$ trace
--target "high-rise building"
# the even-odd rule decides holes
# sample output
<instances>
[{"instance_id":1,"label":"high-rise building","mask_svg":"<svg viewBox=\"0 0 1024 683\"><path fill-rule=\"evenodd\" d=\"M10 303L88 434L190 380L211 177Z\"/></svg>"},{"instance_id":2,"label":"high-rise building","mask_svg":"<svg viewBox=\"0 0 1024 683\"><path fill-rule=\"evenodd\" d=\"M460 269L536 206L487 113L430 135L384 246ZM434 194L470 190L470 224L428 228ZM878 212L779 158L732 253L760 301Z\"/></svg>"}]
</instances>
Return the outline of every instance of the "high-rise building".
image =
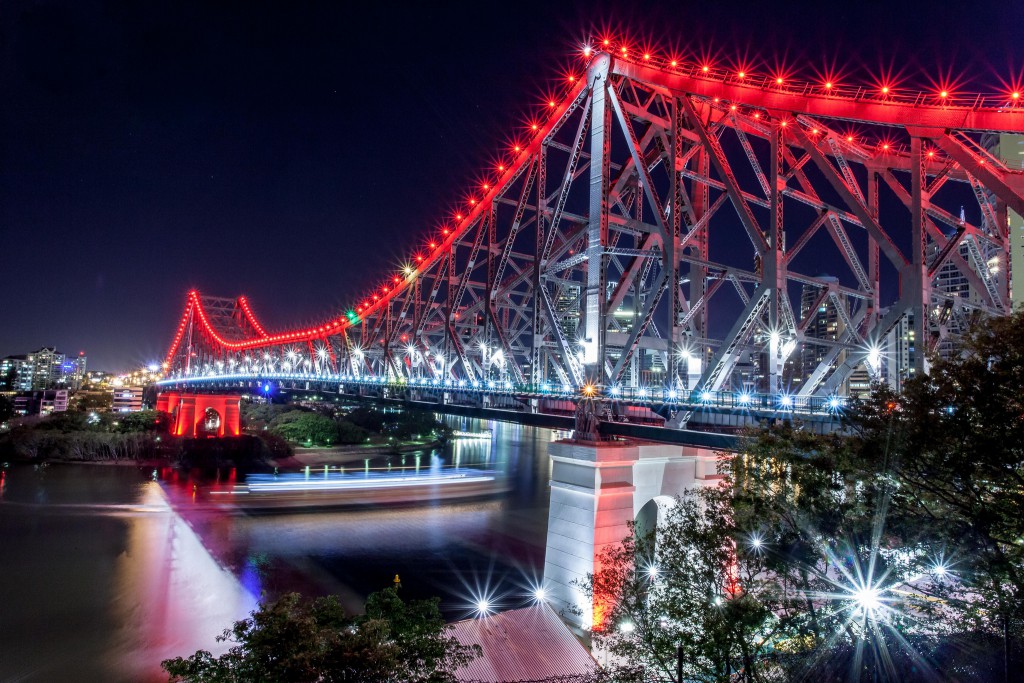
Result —
<instances>
[{"instance_id":1,"label":"high-rise building","mask_svg":"<svg viewBox=\"0 0 1024 683\"><path fill-rule=\"evenodd\" d=\"M821 295L823 287L818 285L804 284L801 294L800 314L802 321L811 318L805 329L805 342L800 350L801 382L807 380L829 353L830 346L826 344L814 343L813 340L821 340L827 342L838 342L845 329L834 303L828 297L821 301L815 310L812 310ZM831 276L821 276L817 278L827 283L838 283L837 279ZM837 362L841 362L846 359L842 355Z\"/></svg>"},{"instance_id":2,"label":"high-rise building","mask_svg":"<svg viewBox=\"0 0 1024 683\"><path fill-rule=\"evenodd\" d=\"M84 382L86 370L86 357L83 351L76 357L69 359L53 347L44 347L30 354L9 356L0 361L0 391L39 391L49 389L79 389Z\"/></svg>"},{"instance_id":3,"label":"high-rise building","mask_svg":"<svg viewBox=\"0 0 1024 683\"><path fill-rule=\"evenodd\" d=\"M31 389L31 366L26 355L7 356L0 363L0 390L5 392L24 391Z\"/></svg>"},{"instance_id":4,"label":"high-rise building","mask_svg":"<svg viewBox=\"0 0 1024 683\"><path fill-rule=\"evenodd\" d=\"M885 379L893 390L901 391L905 381L914 375L914 369L915 355L917 351L914 328L913 313L909 313L901 318L886 336L885 343L882 350L883 362L883 370Z\"/></svg>"},{"instance_id":5,"label":"high-rise building","mask_svg":"<svg viewBox=\"0 0 1024 683\"><path fill-rule=\"evenodd\" d=\"M579 285L563 285L555 302L555 311L560 317L559 325L567 338L571 341L576 337L580 322L580 293L581 289Z\"/></svg>"},{"instance_id":6,"label":"high-rise building","mask_svg":"<svg viewBox=\"0 0 1024 683\"><path fill-rule=\"evenodd\" d=\"M87 358L83 350L76 357L66 360L63 366L65 373L67 387L74 390L80 389L84 383L86 375L87 362Z\"/></svg>"},{"instance_id":7,"label":"high-rise building","mask_svg":"<svg viewBox=\"0 0 1024 683\"><path fill-rule=\"evenodd\" d=\"M1024 305L1024 219L1012 209L1008 209L1009 255L1011 262L1008 266L1009 270L1011 299L1014 309ZM1024 170L1024 135L1016 134L1001 134L999 138L997 154L1009 168L1016 170Z\"/></svg>"},{"instance_id":8,"label":"high-rise building","mask_svg":"<svg viewBox=\"0 0 1024 683\"><path fill-rule=\"evenodd\" d=\"M55 347L44 347L27 355L27 360L32 366L31 390L42 390L63 386L65 354L58 352Z\"/></svg>"}]
</instances>

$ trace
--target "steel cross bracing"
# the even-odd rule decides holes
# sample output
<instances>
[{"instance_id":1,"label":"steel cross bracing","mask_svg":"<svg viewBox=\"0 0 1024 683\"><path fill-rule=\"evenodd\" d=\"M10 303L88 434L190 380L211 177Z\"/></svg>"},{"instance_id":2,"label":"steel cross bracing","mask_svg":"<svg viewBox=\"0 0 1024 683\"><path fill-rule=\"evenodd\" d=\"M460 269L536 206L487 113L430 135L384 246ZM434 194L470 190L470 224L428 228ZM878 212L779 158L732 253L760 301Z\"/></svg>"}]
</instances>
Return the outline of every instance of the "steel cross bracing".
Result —
<instances>
[{"instance_id":1,"label":"steel cross bracing","mask_svg":"<svg viewBox=\"0 0 1024 683\"><path fill-rule=\"evenodd\" d=\"M925 371L926 351L949 348L978 315L1004 315L1010 308L1007 207L1024 214L1024 175L1004 165L984 144L988 132L1024 132L1024 109L989 110L835 98L821 92L773 90L768 83L754 86L595 53L588 68L509 167L447 234L352 314L306 330L267 335L243 301L191 296L167 362L170 376L211 374L223 366L250 372L304 368L349 378L504 386L593 385L603 392L673 387L673 391L747 391L819 397L846 393L859 370L878 379L880 357L893 367L893 336L913 330L917 351L900 373Z\"/></svg>"}]
</instances>

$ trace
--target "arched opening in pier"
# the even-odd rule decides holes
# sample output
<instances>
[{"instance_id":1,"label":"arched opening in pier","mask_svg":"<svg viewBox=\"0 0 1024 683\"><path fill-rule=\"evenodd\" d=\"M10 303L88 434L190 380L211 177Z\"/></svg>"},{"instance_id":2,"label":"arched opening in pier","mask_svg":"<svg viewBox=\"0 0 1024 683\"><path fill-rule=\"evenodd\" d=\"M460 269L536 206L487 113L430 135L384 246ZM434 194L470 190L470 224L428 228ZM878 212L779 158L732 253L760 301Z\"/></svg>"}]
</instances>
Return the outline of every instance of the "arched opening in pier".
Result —
<instances>
[{"instance_id":1,"label":"arched opening in pier","mask_svg":"<svg viewBox=\"0 0 1024 683\"><path fill-rule=\"evenodd\" d=\"M199 425L199 431L203 436L212 437L218 436L220 432L222 421L220 413L212 407L208 407L205 411L202 420Z\"/></svg>"}]
</instances>

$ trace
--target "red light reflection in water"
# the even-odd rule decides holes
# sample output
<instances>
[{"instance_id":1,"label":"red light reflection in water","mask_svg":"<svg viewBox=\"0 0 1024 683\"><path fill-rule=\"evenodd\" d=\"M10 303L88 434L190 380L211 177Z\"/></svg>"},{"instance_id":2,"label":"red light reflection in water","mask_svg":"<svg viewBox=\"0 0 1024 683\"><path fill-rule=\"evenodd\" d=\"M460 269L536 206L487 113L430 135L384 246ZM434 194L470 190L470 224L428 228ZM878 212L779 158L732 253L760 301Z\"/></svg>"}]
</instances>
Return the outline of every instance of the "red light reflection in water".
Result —
<instances>
[{"instance_id":1,"label":"red light reflection in water","mask_svg":"<svg viewBox=\"0 0 1024 683\"><path fill-rule=\"evenodd\" d=\"M190 655L198 649L207 649L216 655L226 651L230 644L216 642L215 636L256 607L260 585L244 586L232 573L217 563L185 520L172 508L159 484L152 481L144 487L137 514L127 517L127 548L117 560L114 609L123 626L111 646L111 654L134 680L166 680L166 675L159 676L159 662L165 658Z\"/></svg>"}]
</instances>

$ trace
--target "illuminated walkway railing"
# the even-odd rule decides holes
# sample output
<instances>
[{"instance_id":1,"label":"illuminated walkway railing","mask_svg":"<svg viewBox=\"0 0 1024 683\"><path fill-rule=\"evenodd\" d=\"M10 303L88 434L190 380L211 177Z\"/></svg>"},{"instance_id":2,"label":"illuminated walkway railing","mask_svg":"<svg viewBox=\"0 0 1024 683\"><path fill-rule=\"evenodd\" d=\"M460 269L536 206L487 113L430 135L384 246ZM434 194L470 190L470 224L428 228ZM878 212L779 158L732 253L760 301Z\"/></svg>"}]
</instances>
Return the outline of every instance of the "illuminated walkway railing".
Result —
<instances>
[{"instance_id":1,"label":"illuminated walkway railing","mask_svg":"<svg viewBox=\"0 0 1024 683\"><path fill-rule=\"evenodd\" d=\"M525 384L502 380L475 381L429 378L394 378L368 375L272 372L193 375L167 378L157 382L157 386L208 385L222 383L249 383L264 391L270 390L268 383L313 382L385 389L396 391L418 390L430 392L452 392L475 395L489 395L536 399L570 400L589 399L612 401L631 405L664 406L681 409L789 414L839 414L849 405L849 398L837 395L822 397L813 396L805 397L789 393L767 394L743 391L725 391L691 390L668 387L647 387L575 385L557 383Z\"/></svg>"}]
</instances>

